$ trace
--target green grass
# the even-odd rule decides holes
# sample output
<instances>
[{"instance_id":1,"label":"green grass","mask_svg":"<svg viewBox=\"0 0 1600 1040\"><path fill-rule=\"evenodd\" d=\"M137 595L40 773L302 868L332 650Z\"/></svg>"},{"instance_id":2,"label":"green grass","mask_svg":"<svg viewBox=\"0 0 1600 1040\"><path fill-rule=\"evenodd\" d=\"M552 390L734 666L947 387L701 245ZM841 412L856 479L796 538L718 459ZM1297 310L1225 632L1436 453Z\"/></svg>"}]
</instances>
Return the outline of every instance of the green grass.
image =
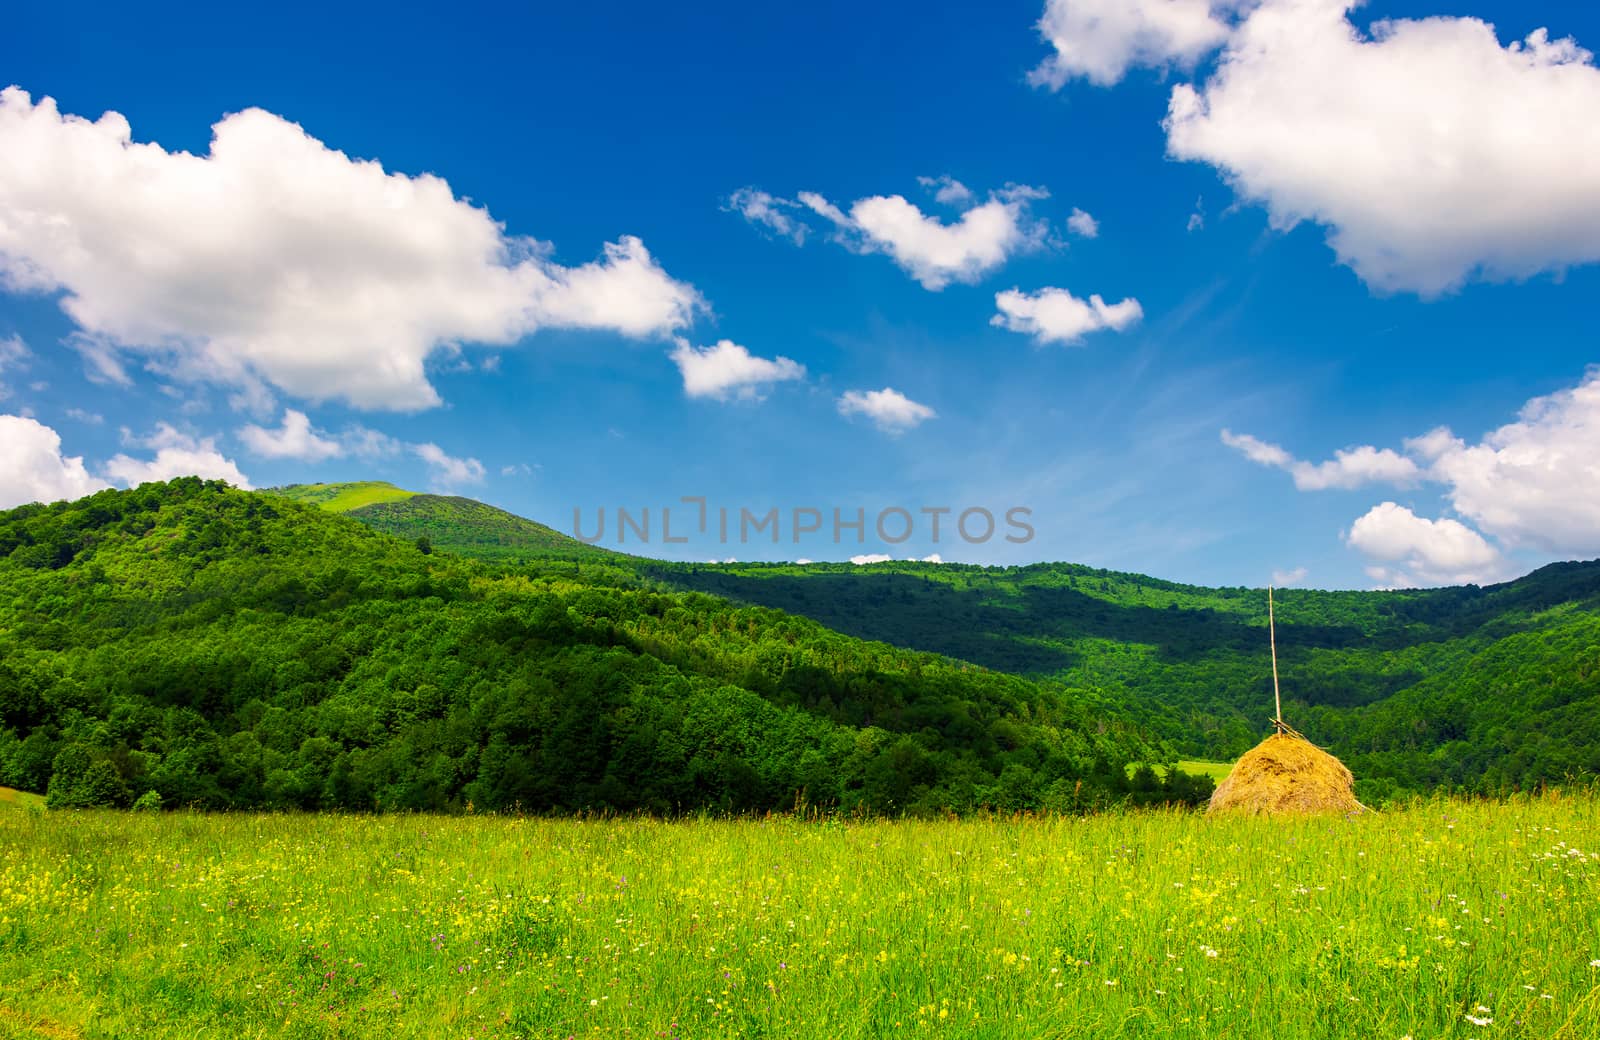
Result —
<instances>
[{"instance_id":1,"label":"green grass","mask_svg":"<svg viewBox=\"0 0 1600 1040\"><path fill-rule=\"evenodd\" d=\"M1181 760L1176 764L1181 772L1210 777L1214 782L1219 782L1225 778L1233 767L1233 762L1220 762L1197 760Z\"/></svg>"},{"instance_id":2,"label":"green grass","mask_svg":"<svg viewBox=\"0 0 1600 1040\"><path fill-rule=\"evenodd\" d=\"M0 815L0 1036L279 1037L928 1037L1421 1038L1507 1037L1578 1040L1600 1035L1600 799L1550 796L1496 803L1435 801L1376 817L1273 822L1166 813L956 822L728 821L551 821L486 818L71 813Z\"/></svg>"},{"instance_id":3,"label":"green grass","mask_svg":"<svg viewBox=\"0 0 1600 1040\"><path fill-rule=\"evenodd\" d=\"M1218 784L1226 777L1233 767L1233 762L1220 762L1201 760L1181 760L1176 764L1180 772L1198 776L1206 776ZM1158 776L1166 776L1166 766L1153 763L1152 768ZM1136 769L1138 764L1130 763L1128 767L1129 775Z\"/></svg>"},{"instance_id":4,"label":"green grass","mask_svg":"<svg viewBox=\"0 0 1600 1040\"><path fill-rule=\"evenodd\" d=\"M268 493L276 494L310 504L332 512L346 512L372 505L403 501L417 494L382 481L364 481L347 483L290 485L279 488L268 489Z\"/></svg>"},{"instance_id":5,"label":"green grass","mask_svg":"<svg viewBox=\"0 0 1600 1040\"><path fill-rule=\"evenodd\" d=\"M46 800L43 796L29 793L5 787L0 787L0 808L43 808Z\"/></svg>"}]
</instances>

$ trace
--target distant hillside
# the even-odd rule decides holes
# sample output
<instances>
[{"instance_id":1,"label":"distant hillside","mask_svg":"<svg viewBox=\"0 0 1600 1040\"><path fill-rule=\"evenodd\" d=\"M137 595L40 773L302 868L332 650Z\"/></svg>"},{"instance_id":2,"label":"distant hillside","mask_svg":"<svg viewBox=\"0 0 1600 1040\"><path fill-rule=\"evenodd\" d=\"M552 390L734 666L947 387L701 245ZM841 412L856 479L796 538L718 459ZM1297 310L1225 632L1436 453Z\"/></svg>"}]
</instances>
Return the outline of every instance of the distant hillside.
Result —
<instances>
[{"instance_id":1,"label":"distant hillside","mask_svg":"<svg viewBox=\"0 0 1600 1040\"><path fill-rule=\"evenodd\" d=\"M628 564L539 559L503 568L417 547L326 509L190 478L0 513L0 786L47 793L55 806L121 804L152 790L168 805L247 807L672 811L789 809L798 804L888 812L1081 807L1121 800L1199 799L1210 783L1178 777L1156 789L1128 777L1125 764L1162 756L1105 707L1061 687L841 635L804 618L648 584Z\"/></svg>"},{"instance_id":2,"label":"distant hillside","mask_svg":"<svg viewBox=\"0 0 1600 1040\"><path fill-rule=\"evenodd\" d=\"M339 484L293 485L268 491L345 514L376 530L410 541L426 539L430 548L506 564L526 559L611 560L626 558L620 554L580 541L534 521L469 498L411 492L381 481Z\"/></svg>"},{"instance_id":3,"label":"distant hillside","mask_svg":"<svg viewBox=\"0 0 1600 1040\"><path fill-rule=\"evenodd\" d=\"M1600 774L1600 562L1556 564L1503 585L1390 592L1280 590L1278 621L1285 713L1295 726L1341 755L1366 781L1367 795L1450 786L1495 790ZM702 592L804 616L848 635L939 654L1021 676L1053 681L1137 724L1171 756L1231 760L1265 734L1271 702L1264 589L1198 587L1070 564L999 568L902 562L859 567L848 564L679 564L606 554L607 561L669 589ZM426 532L436 548L502 562L572 552L605 553L471 500L416 496L350 514L410 540ZM523 548L506 532L532 530Z\"/></svg>"},{"instance_id":4,"label":"distant hillside","mask_svg":"<svg viewBox=\"0 0 1600 1040\"><path fill-rule=\"evenodd\" d=\"M1514 582L1493 586L1386 592L1281 590L1278 595L1278 638L1286 714L1301 731L1338 751L1360 775L1387 779L1399 787L1527 785L1600 772L1600 562L1551 565ZM898 562L858 568L847 564L779 565L648 565L644 573L667 583L801 614L852 635L940 653L1018 674L1053 678L1115 704L1186 756L1230 759L1262 736L1272 704L1264 590L1203 588L1068 564L997 568Z\"/></svg>"}]
</instances>

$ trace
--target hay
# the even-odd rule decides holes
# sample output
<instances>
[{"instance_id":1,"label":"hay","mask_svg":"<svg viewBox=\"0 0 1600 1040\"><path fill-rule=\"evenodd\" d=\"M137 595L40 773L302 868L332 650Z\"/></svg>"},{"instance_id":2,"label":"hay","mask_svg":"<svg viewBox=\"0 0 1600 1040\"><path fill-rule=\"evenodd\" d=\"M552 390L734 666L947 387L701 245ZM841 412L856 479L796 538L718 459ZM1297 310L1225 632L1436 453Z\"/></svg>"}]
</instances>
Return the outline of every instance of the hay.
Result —
<instances>
[{"instance_id":1,"label":"hay","mask_svg":"<svg viewBox=\"0 0 1600 1040\"><path fill-rule=\"evenodd\" d=\"M1209 800L1208 812L1237 812L1268 815L1283 814L1359 813L1366 808L1354 797L1352 773L1339 760L1298 735L1278 734L1272 735L1239 759Z\"/></svg>"}]
</instances>

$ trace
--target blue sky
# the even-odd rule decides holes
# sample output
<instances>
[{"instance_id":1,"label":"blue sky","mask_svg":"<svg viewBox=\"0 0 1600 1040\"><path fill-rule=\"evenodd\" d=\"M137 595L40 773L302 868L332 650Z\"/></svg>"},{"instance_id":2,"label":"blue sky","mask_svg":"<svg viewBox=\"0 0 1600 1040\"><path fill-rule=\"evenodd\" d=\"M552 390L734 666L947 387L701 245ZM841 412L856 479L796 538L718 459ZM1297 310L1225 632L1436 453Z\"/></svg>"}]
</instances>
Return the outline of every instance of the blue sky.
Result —
<instances>
[{"instance_id":1,"label":"blue sky","mask_svg":"<svg viewBox=\"0 0 1600 1040\"><path fill-rule=\"evenodd\" d=\"M1600 555L1600 388L1591 383L1600 282L1600 70L1580 48L1600 46L1600 11L1588 4L1380 3L1353 10L1331 0L1110 5L1098 0L975 5L551 6L552 11L277 4L270 13L27 7L0 40L0 81L17 86L0 111L0 346L2 506L191 470L270 484L373 478L466 494L570 530L574 513L679 506L682 495L783 516L782 541L657 543L636 550L685 559L836 559L875 553L986 563L1068 560L1198 583L1340 587L1505 579L1552 559ZM1031 509L1031 542L932 540L923 508ZM793 507L866 511L867 538L789 537ZM918 518L910 540L885 545L870 519L894 506ZM122 114L137 148L63 118ZM232 119L225 177L212 126ZM1018 290L1009 324L996 295Z\"/></svg>"}]
</instances>

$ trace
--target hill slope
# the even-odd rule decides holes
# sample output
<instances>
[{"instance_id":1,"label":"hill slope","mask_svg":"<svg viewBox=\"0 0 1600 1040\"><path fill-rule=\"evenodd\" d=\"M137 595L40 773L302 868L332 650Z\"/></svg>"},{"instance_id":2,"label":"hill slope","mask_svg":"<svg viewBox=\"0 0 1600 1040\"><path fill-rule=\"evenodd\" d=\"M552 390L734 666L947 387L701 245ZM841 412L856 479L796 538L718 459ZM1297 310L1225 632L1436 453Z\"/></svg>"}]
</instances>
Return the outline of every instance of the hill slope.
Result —
<instances>
[{"instance_id":1,"label":"hill slope","mask_svg":"<svg viewBox=\"0 0 1600 1040\"><path fill-rule=\"evenodd\" d=\"M554 560L497 570L391 537L329 510L189 479L0 513L0 785L48 792L56 805L119 804L152 789L168 804L371 808L518 807L539 811L594 809L788 808L797 802L894 811L1084 805L1129 795L1124 763L1151 755L1151 748L1066 689L840 635L808 620L692 592L664 592L622 567ZM1165 791L1139 791L1137 798L1204 794L1181 778Z\"/></svg>"},{"instance_id":2,"label":"hill slope","mask_svg":"<svg viewBox=\"0 0 1600 1040\"><path fill-rule=\"evenodd\" d=\"M268 491L347 515L370 527L409 541L425 539L430 547L466 556L504 563L533 559L601 560L621 558L621 554L583 542L531 520L469 498L412 492L379 481L341 484L294 485Z\"/></svg>"},{"instance_id":3,"label":"hill slope","mask_svg":"<svg viewBox=\"0 0 1600 1040\"><path fill-rule=\"evenodd\" d=\"M1398 787L1529 785L1600 770L1600 562L1553 565L1505 585L1396 592L1280 591L1278 637L1286 716L1309 736L1334 748L1361 776L1386 778ZM1272 703L1263 590L1201 588L1060 563L1009 569L894 562L860 569L849 565L652 565L646 572L667 583L803 614L850 634L941 653L1019 674L1049 676L1120 705L1179 753L1232 759L1262 736Z\"/></svg>"},{"instance_id":4,"label":"hill slope","mask_svg":"<svg viewBox=\"0 0 1600 1040\"><path fill-rule=\"evenodd\" d=\"M1366 795L1450 785L1478 789L1525 786L1600 772L1600 562L1554 565L1500 586L1381 592L1286 590L1279 593L1279 641L1287 717L1299 728L1340 754L1366 781ZM1059 682L1119 717L1131 719L1165 747L1164 756L1232 759L1264 736L1271 697L1264 590L1197 587L1068 564L1002 568L899 562L860 567L848 564L676 564L610 555L610 560L670 589L699 591L806 616L842 633L957 658L1000 671ZM509 513L453 505L440 547L500 562L512 558L499 541ZM354 511L352 516L374 523L385 509L405 513L409 501ZM415 517L385 527L410 538L425 529Z\"/></svg>"},{"instance_id":5,"label":"hill slope","mask_svg":"<svg viewBox=\"0 0 1600 1040\"><path fill-rule=\"evenodd\" d=\"M298 484L266 489L266 493L279 495L333 512L343 512L380 503L404 501L417 494L383 481L363 481L359 482L316 484Z\"/></svg>"}]
</instances>

